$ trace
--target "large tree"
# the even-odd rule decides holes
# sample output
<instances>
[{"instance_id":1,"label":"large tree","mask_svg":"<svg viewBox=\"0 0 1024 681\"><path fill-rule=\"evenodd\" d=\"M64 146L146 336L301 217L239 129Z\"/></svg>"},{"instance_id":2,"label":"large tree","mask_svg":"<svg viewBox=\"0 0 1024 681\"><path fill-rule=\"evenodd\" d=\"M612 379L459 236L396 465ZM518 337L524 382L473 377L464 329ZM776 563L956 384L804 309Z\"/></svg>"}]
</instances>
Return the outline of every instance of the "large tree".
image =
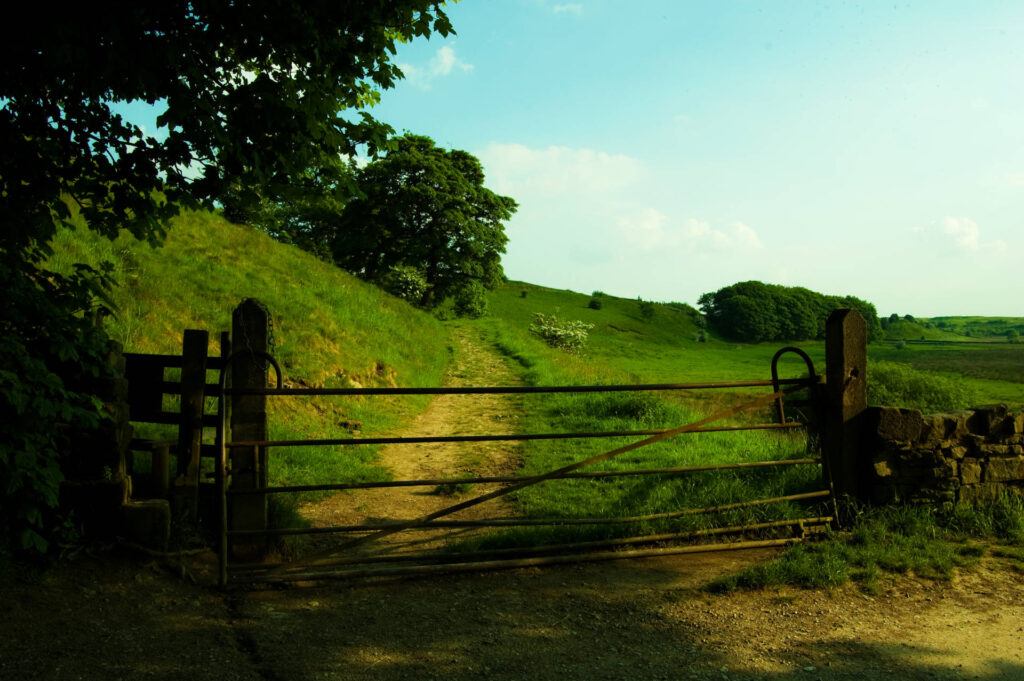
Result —
<instances>
[{"instance_id":1,"label":"large tree","mask_svg":"<svg viewBox=\"0 0 1024 681\"><path fill-rule=\"evenodd\" d=\"M56 228L70 219L69 205L75 205L90 228L113 238L122 227L139 237L159 240L180 207L208 206L233 189L243 202L281 193L309 168L332 167L340 155L375 154L392 131L362 111L402 74L390 60L398 41L452 30L438 0L383 0L368 2L254 0L246 3L186 0L154 3L122 2L53 6L29 3L19 7L19 18L0 23L0 279L6 299L0 315L0 414L0 534L16 535L23 546L44 547L39 531L47 511L56 502L55 422L96 422L97 406L77 386L103 369L102 336L86 322L85 314L106 283L101 273L80 267L75 276L61 277L38 268ZM144 130L112 112L111 103L143 101L162 108L157 130Z\"/></svg>"},{"instance_id":2,"label":"large tree","mask_svg":"<svg viewBox=\"0 0 1024 681\"><path fill-rule=\"evenodd\" d=\"M431 308L453 300L458 313L478 314L483 289L495 286L503 276L500 260L507 241L503 225L517 209L516 201L484 188L484 172L478 159L464 151L439 149L429 137L408 134L398 139L396 148L356 172L356 180L363 196L348 202L338 224L333 247L334 259L339 265L371 281L387 283L396 271L420 273L425 284L417 302Z\"/></svg>"}]
</instances>

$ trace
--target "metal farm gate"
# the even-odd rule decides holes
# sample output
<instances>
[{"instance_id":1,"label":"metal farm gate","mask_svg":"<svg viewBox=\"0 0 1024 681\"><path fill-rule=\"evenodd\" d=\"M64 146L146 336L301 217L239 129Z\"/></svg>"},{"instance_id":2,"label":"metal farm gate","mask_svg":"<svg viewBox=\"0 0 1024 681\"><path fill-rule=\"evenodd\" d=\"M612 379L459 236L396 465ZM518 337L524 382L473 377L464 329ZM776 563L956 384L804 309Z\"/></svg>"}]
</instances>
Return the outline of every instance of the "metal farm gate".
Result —
<instances>
[{"instance_id":1,"label":"metal farm gate","mask_svg":"<svg viewBox=\"0 0 1024 681\"><path fill-rule=\"evenodd\" d=\"M227 434L229 400L220 400L216 478L220 505L219 584L334 579L469 571L784 545L796 542L836 521L831 473L816 448L803 458L768 461L746 461L662 468L586 471L588 467L670 438L716 431L812 429L812 438L823 421L824 387L805 352L789 346L774 354L770 379L731 382L531 387L427 388L285 388L281 369L271 356L252 348L223 360L226 367L243 356L272 364L276 374L276 388L225 386L229 371L222 372L219 392L234 403L241 399L287 399L324 396L454 395L714 390L726 388L768 389L768 393L720 410L700 420L673 428L649 430L429 437L349 438L282 440ZM258 462L267 460L267 448L325 445L341 447L371 444L513 441L636 437L636 441L537 475L380 481L277 487L267 486ZM819 466L820 489L770 498L752 499L714 506L627 517L563 518L503 517L468 520L451 520L450 515L544 482L566 479L598 479L619 476L683 476L700 472L788 466ZM459 553L435 549L400 553L366 551L386 537L413 532L452 532L468 528L500 528L537 525L606 525L639 526L645 523L795 501L812 502L819 511L808 510L806 517L695 530ZM246 503L265 504L265 495L393 487L420 487L474 483L501 484L499 488L418 517L389 519L371 524L305 528L271 528L242 522ZM341 534L348 536L328 551L284 563L257 562L252 547L272 535ZM774 407L773 422L721 426L722 421L759 407ZM794 353L805 361L806 377L779 379L778 360L786 353ZM243 453L257 470L241 471L236 462ZM798 421L789 416L796 407L809 418ZM805 393L798 401L793 393Z\"/></svg>"}]
</instances>

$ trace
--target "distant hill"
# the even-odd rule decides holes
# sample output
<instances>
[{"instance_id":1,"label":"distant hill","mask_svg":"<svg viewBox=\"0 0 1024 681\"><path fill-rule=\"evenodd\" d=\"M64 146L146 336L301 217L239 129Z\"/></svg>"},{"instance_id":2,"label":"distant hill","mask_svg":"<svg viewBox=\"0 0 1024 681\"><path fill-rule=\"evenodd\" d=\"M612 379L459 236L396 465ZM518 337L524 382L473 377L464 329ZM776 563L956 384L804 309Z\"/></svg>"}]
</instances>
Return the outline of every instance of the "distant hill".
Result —
<instances>
[{"instance_id":1,"label":"distant hill","mask_svg":"<svg viewBox=\"0 0 1024 681\"><path fill-rule=\"evenodd\" d=\"M1024 337L1024 317L991 317L969 316L941 316L928 319L936 328L956 334L960 336L976 339L1005 338L1008 331L1016 331L1018 335Z\"/></svg>"},{"instance_id":2,"label":"distant hill","mask_svg":"<svg viewBox=\"0 0 1024 681\"><path fill-rule=\"evenodd\" d=\"M643 341L644 345L678 345L682 343L695 343L702 334L710 341L709 335L703 332L701 315L691 306L684 303L656 303L612 296L598 291L588 295L567 290L554 289L516 281L508 281L489 295L490 314L512 324L525 328L529 326L536 312L595 324L590 333L591 344L599 347Z\"/></svg>"},{"instance_id":3,"label":"distant hill","mask_svg":"<svg viewBox=\"0 0 1024 681\"><path fill-rule=\"evenodd\" d=\"M928 318L918 318L908 315L902 317L892 315L881 320L886 340L954 342L1007 342L1009 333L1016 332L1018 337L1024 336L1024 318L1006 317L951 316Z\"/></svg>"},{"instance_id":4,"label":"distant hill","mask_svg":"<svg viewBox=\"0 0 1024 681\"><path fill-rule=\"evenodd\" d=\"M887 340L918 340L941 341L961 341L970 339L950 331L938 328L928 320L918 319L911 321L900 317L898 320L882 319L882 326Z\"/></svg>"}]
</instances>

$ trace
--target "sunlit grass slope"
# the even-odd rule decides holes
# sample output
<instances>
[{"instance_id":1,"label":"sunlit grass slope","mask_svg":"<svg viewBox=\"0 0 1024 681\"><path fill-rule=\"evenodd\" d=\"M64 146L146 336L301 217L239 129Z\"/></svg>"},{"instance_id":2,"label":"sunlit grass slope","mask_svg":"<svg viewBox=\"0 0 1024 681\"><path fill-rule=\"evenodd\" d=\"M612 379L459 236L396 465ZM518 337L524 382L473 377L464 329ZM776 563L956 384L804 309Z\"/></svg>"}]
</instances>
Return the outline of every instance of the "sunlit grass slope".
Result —
<instances>
[{"instance_id":1,"label":"sunlit grass slope","mask_svg":"<svg viewBox=\"0 0 1024 681\"><path fill-rule=\"evenodd\" d=\"M637 301L604 296L599 310L588 306L592 296L511 282L490 295L491 317L477 322L498 348L524 366L527 382L534 385L597 384L632 382L681 382L769 377L768 363L776 346L736 346L710 338L700 343L697 321L682 305L658 304L645 317ZM784 468L544 482L514 494L521 513L536 518L624 517L653 514L767 498L820 489L820 472L816 466L803 465ZM533 395L526 398L525 428L531 432L583 432L640 430L681 426L749 397L751 388L738 393L618 393ZM807 454L807 442L803 434L779 435L758 431L685 435L628 453L587 470L650 469L734 462L800 458ZM575 525L510 530L480 542L497 544L594 538L609 535L692 529L708 525L739 524L816 514L820 511L786 503L733 510L718 516L703 515L611 526ZM636 436L627 438L529 441L523 446L521 474L532 476L640 439ZM594 324L584 351L575 354L552 348L528 331L535 312ZM769 409L763 409L740 421L770 421ZM759 388L758 395L770 394L769 388ZM790 376L801 373L790 365Z\"/></svg>"},{"instance_id":2,"label":"sunlit grass slope","mask_svg":"<svg viewBox=\"0 0 1024 681\"><path fill-rule=\"evenodd\" d=\"M490 302L491 315L500 320L508 332L532 342L528 329L535 313L554 314L565 320L579 320L593 325L582 358L567 359L562 352L553 355L585 372L590 367L599 367L602 372L612 371L623 378L655 382L723 381L769 378L771 357L783 344L737 344L721 340L709 331L702 331L695 316L683 304L653 303L653 314L645 319L637 300L601 295L601 309L591 309L588 304L592 296L517 282L510 282L491 293ZM823 370L824 348L821 342L801 342L799 346L809 353L818 368ZM800 375L804 364L790 354L784 363L792 375Z\"/></svg>"},{"instance_id":3,"label":"sunlit grass slope","mask_svg":"<svg viewBox=\"0 0 1024 681\"><path fill-rule=\"evenodd\" d=\"M112 242L83 229L59 233L50 265L65 272L75 262L111 262L118 285L112 295L119 312L105 323L108 332L130 352L180 353L183 329L209 329L214 353L218 352L219 331L230 329L231 310L246 297L257 298L267 306L273 318L274 355L281 362L288 383L316 386L387 385L429 386L438 384L449 356L448 335L443 325L429 315L296 248L282 244L250 228L231 224L213 213L187 212L175 220L162 247L153 247L126 234ZM395 429L426 405L423 398L271 398L271 437L292 439L360 431L364 436ZM350 447L341 451L316 448L276 449L271 473L277 483L305 483L381 476L369 465L375 453L368 447Z\"/></svg>"},{"instance_id":4,"label":"sunlit grass slope","mask_svg":"<svg viewBox=\"0 0 1024 681\"><path fill-rule=\"evenodd\" d=\"M895 321L887 322L885 329L885 338L896 340L923 340L960 341L971 340L970 338L947 329L939 328L930 323L926 326L923 320L917 321L910 321L903 318Z\"/></svg>"},{"instance_id":5,"label":"sunlit grass slope","mask_svg":"<svg viewBox=\"0 0 1024 681\"><path fill-rule=\"evenodd\" d=\"M695 319L678 304L653 304L654 314L645 319L636 300L602 296L601 310L587 307L592 296L511 281L491 294L490 303L493 316L499 320L506 334L571 368L575 375L616 376L618 381L661 382L728 381L769 378L773 353L791 343L809 354L819 375L825 372L825 349L822 341L801 341L752 344L732 343L705 332L706 342L698 342L700 332ZM1014 345L1005 342L981 345L898 345L880 342L869 344L869 384L873 374L882 389L869 391L869 399L876 394L895 400L889 404L935 411L959 409L986 403L1024 404L1024 344ZM574 356L546 347L527 330L535 312L594 324L583 354ZM924 327L923 320L911 321L902 319L889 324L891 330L909 339L950 340L973 340L946 330ZM972 318L935 318L970 321L976 328L1002 329L1018 318ZM780 362L782 376L798 376L804 373L803 361L789 353ZM944 380L954 381L957 390L940 400ZM704 393L697 401L712 399L712 394ZM909 366L895 368L892 363Z\"/></svg>"},{"instance_id":6,"label":"sunlit grass slope","mask_svg":"<svg viewBox=\"0 0 1024 681\"><path fill-rule=\"evenodd\" d=\"M477 322L501 350L524 365L529 383L537 385L637 382L697 382L768 378L771 356L786 343L735 344L706 333L702 343L699 321L681 305L656 304L644 314L638 301L599 295L600 305L590 305L595 296L510 282L490 294L491 318ZM569 518L646 515L810 491L821 487L819 467L803 465L785 468L549 482L523 489L514 496L521 512L530 517ZM897 345L877 342L869 347L869 398L878 403L937 411L957 409L993 401L1024 402L1024 347ZM696 420L765 388L727 392L622 394L542 395L528 397L525 427L531 432L636 430L671 427ZM804 457L809 451L805 435L747 431L683 436L629 453L590 469L655 468ZM686 530L709 524L740 524L831 512L829 506L788 503L732 510L721 514L606 527L586 525L516 529L475 541L476 545L555 541L651 531ZM522 475L534 475L606 451L632 439L529 441L524 446ZM535 312L593 324L586 346L578 355L550 347L529 331ZM905 320L894 323L905 332L950 339L954 334ZM793 343L809 353L819 374L824 372L824 343L802 341ZM781 368L784 376L802 376L805 365L790 354ZM765 409L751 420L770 420Z\"/></svg>"}]
</instances>

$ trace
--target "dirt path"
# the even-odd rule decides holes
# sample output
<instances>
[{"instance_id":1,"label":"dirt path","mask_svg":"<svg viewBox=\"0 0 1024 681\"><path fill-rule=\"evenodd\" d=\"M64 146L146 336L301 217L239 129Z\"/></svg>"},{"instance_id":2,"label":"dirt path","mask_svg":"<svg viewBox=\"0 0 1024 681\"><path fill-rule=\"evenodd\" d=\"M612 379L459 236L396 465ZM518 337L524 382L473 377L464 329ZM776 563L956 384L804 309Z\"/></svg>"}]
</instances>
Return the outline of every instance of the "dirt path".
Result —
<instances>
[{"instance_id":1,"label":"dirt path","mask_svg":"<svg viewBox=\"0 0 1024 681\"><path fill-rule=\"evenodd\" d=\"M469 489L442 489L435 487L398 487L361 490L335 495L323 501L307 504L300 510L315 526L353 525L386 521L414 519L497 488L497 484L478 484ZM483 442L404 445L388 445L380 452L380 463L397 480L424 479L447 479L472 476L510 475L519 467L520 444L513 442ZM513 395L442 395L435 398L404 434L408 436L432 436L508 434L517 432L522 407L520 397ZM514 386L523 384L510 362L480 340L471 327L452 326L454 359L444 381L444 387ZM469 532L435 531L403 533L386 537L382 542L388 552L420 550L463 537ZM449 517L454 520L513 515L515 510L507 500L500 498L459 512ZM314 550L326 551L347 537L340 536L321 540Z\"/></svg>"},{"instance_id":2,"label":"dirt path","mask_svg":"<svg viewBox=\"0 0 1024 681\"><path fill-rule=\"evenodd\" d=\"M510 681L842 680L967 679L1019 681L1024 678L1024 578L995 557L945 583L893 576L878 595L865 595L852 585L825 592L788 589L714 596L700 588L713 578L772 557L771 550L705 554L417 579L333 583L221 593L213 587L215 558L210 552L188 559L194 583L164 561L116 550L85 554L42 576L0 570L0 679L109 681L117 679L303 681L505 680ZM507 471L516 467L516 449L434 448L418 457L396 448L382 454L397 478ZM413 517L452 500L448 497L377 492L340 496L308 510L316 523L331 524L378 517ZM448 433L448 423L464 423L469 431L515 429L516 402L454 397L437 399L409 433ZM506 363L457 328L458 358L449 384L507 384L514 379Z\"/></svg>"}]
</instances>

